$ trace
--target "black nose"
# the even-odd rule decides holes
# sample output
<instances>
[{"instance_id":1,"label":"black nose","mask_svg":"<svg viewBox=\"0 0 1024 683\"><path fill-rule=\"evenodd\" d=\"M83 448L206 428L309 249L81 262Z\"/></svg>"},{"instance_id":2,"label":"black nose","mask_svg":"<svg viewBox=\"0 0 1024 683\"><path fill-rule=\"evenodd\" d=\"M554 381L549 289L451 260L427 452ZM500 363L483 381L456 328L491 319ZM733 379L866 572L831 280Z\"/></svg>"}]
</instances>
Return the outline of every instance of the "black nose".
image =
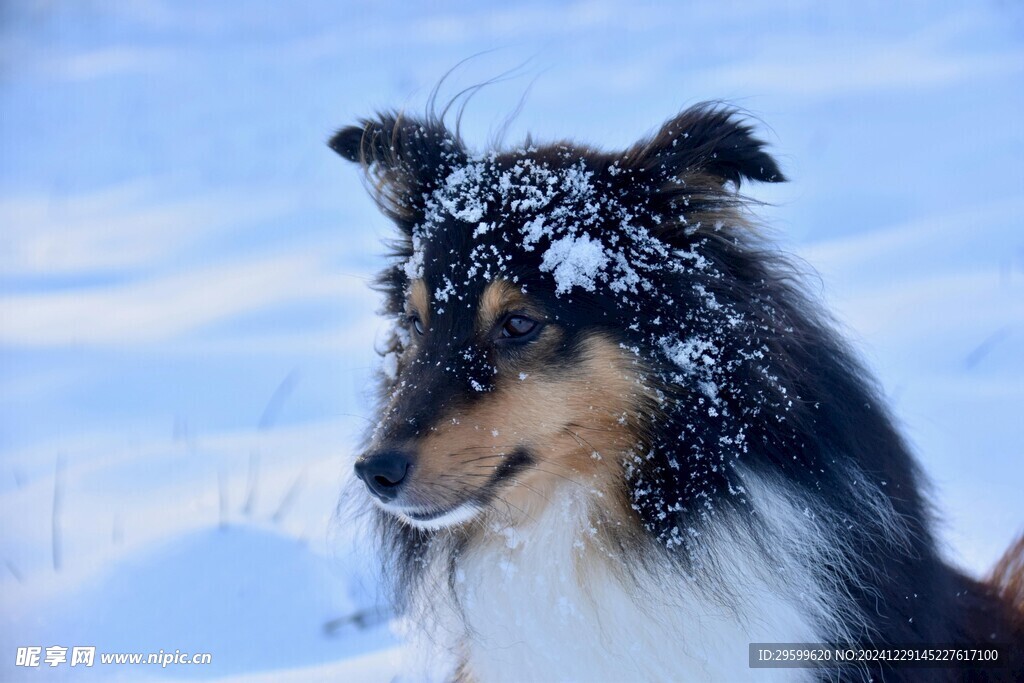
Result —
<instances>
[{"instance_id":1,"label":"black nose","mask_svg":"<svg viewBox=\"0 0 1024 683\"><path fill-rule=\"evenodd\" d=\"M397 495L407 477L411 464L410 456L400 451L391 450L367 454L359 458L355 464L355 472L373 495L385 502L393 500Z\"/></svg>"}]
</instances>

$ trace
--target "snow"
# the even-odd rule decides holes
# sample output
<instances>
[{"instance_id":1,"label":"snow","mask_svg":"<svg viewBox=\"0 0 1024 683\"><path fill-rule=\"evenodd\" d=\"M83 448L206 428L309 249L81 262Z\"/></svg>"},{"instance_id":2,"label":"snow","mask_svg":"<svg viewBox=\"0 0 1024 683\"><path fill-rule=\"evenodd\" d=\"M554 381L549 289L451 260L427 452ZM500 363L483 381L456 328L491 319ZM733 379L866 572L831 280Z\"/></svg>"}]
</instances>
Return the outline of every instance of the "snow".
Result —
<instances>
[{"instance_id":1,"label":"snow","mask_svg":"<svg viewBox=\"0 0 1024 683\"><path fill-rule=\"evenodd\" d=\"M622 149L685 105L706 98L732 98L765 120L763 130L792 184L743 189L769 204L756 209L784 243L821 272L823 292L867 355L936 488L948 553L977 574L990 565L1024 520L1018 416L1024 405L1024 270L1020 226L1024 205L1020 126L1002 125L1024 108L1019 7L1007 5L886 6L871 16L828 3L799 10L705 2L669 13L659 3L526 4L511 15L472 2L438 9L319 3L303 14L262 2L240 17L228 4L165 11L159 4L11 6L0 31L13 69L3 73L0 186L0 590L0 650L57 644L173 650L191 642L215 655L211 668L160 670L55 668L46 678L386 681L407 670L391 625L323 627L379 603L367 542L344 516L331 521L371 406L376 297L367 285L382 264L380 238L392 234L352 172L322 145L329 132L383 105L418 112L435 81L458 61L497 45L515 47L461 65L440 98L483 81L536 53L549 69L480 91L462 119L465 138L480 146L520 98L530 76L540 75L506 140L571 138ZM587 173L520 166L501 179L498 196L473 193L488 160L458 175L437 207L480 232L486 207L503 200L522 215L521 243L548 260L564 296L603 284L624 298L648 284L641 261L588 243L586 221L611 216L628 227L629 218L590 201ZM713 409L720 371L683 331L666 346ZM423 249L416 235L406 275L422 275ZM10 654L0 664L0 679L25 680ZM480 257L479 276L499 266L493 254ZM710 267L693 253L681 255L690 269ZM395 373L398 358L384 358L382 372Z\"/></svg>"},{"instance_id":2,"label":"snow","mask_svg":"<svg viewBox=\"0 0 1024 683\"><path fill-rule=\"evenodd\" d=\"M548 234L545 228L545 222L546 218L542 213L523 224L523 246L525 250L532 251L535 244L539 241L542 236Z\"/></svg>"},{"instance_id":3,"label":"snow","mask_svg":"<svg viewBox=\"0 0 1024 683\"><path fill-rule=\"evenodd\" d=\"M402 676L406 661L406 654L401 647L393 647L335 661L320 665L306 666L283 670L274 670L263 673L249 673L242 675L210 679L214 683L307 683L311 681L329 681L371 683L393 683Z\"/></svg>"},{"instance_id":4,"label":"snow","mask_svg":"<svg viewBox=\"0 0 1024 683\"><path fill-rule=\"evenodd\" d=\"M599 192L583 158L556 165L529 156L534 148L512 150L515 161L509 171L499 164L494 151L470 156L466 162L454 167L434 191L425 196L425 218L413 228L413 254L403 266L409 278L422 276L423 250L428 239L450 219L468 223L478 222L471 234L476 243L466 271L467 279L481 278L488 280L503 274L515 281L515 275L506 272L511 255L492 245L483 244L479 239L493 231L513 230L519 233L519 246L526 252L542 250L541 272L551 272L557 296L569 294L576 287L593 292L598 282L608 282L610 289L625 301L641 287L650 290L654 284L638 272L655 273L660 268L685 266L645 230L631 225L632 215L612 194ZM619 223L631 249L624 253L614 241L608 246L592 235L595 228L608 221ZM497 218L492 222L481 221L493 209L522 218L507 226ZM455 283L448 282L434 294L441 301L446 301ZM701 268L707 265L699 255L687 254L692 266ZM656 215L651 217L660 224L662 218Z\"/></svg>"},{"instance_id":5,"label":"snow","mask_svg":"<svg viewBox=\"0 0 1024 683\"><path fill-rule=\"evenodd\" d=\"M444 180L443 191L435 194L435 197L448 214L461 221L468 223L479 223L487 211L487 203L482 192L468 192L463 188L470 187L480 188L483 182L484 168L483 163L472 163L456 169Z\"/></svg>"},{"instance_id":6,"label":"snow","mask_svg":"<svg viewBox=\"0 0 1024 683\"><path fill-rule=\"evenodd\" d=\"M398 366L398 353L391 351L384 355L382 362L382 370L386 377L391 380L395 380L397 378Z\"/></svg>"},{"instance_id":7,"label":"snow","mask_svg":"<svg viewBox=\"0 0 1024 683\"><path fill-rule=\"evenodd\" d=\"M413 254L404 266L404 271L407 277L411 280L419 279L423 277L423 257L424 259L422 240L418 235L413 235Z\"/></svg>"},{"instance_id":8,"label":"snow","mask_svg":"<svg viewBox=\"0 0 1024 683\"><path fill-rule=\"evenodd\" d=\"M32 602L5 606L7 625L0 637L0 647L9 653L24 644L94 645L105 652L147 652L156 650L213 653L213 664L203 670L189 670L193 676L210 676L334 661L349 654L372 651L390 642L385 623L363 631L352 627L328 635L324 627L337 617L375 608L365 595L350 595L328 560L315 555L303 541L255 526L231 526L189 532L132 555L75 589ZM239 624L259 625L251 630L238 628ZM89 672L102 677L102 667Z\"/></svg>"},{"instance_id":9,"label":"snow","mask_svg":"<svg viewBox=\"0 0 1024 683\"><path fill-rule=\"evenodd\" d=\"M692 338L682 341L669 337L662 339L662 348L672 361L688 375L699 372L702 365L707 366L716 365L715 357L718 351L714 343L708 340L697 338Z\"/></svg>"},{"instance_id":10,"label":"snow","mask_svg":"<svg viewBox=\"0 0 1024 683\"><path fill-rule=\"evenodd\" d=\"M59 571L53 572L47 555L35 560L31 553L12 554L10 546L27 548L34 542L18 535L4 539L5 553L17 559L18 577L4 576L0 596L0 649L12 652L21 646L95 646L98 652L210 652L212 665L188 667L100 667L53 671L58 681L69 675L90 680L164 678L214 679L256 672L333 665L340 659L366 656L397 647L377 585L375 564L362 528L348 520L341 527L331 523L330 512L348 478L349 462L323 453L323 446L354 439L355 428L326 425L320 428L284 429L258 439L238 435L208 436L202 449L214 461L259 449L296 454L283 463L269 460L257 471L249 467L215 482L222 499L205 497L207 476L186 473L184 489L172 485L164 475L161 486L150 486L138 501L120 493L121 504L131 505L132 515L103 530L104 503L117 489L115 478L138 490L140 481L186 467L189 460L174 444L150 449L141 473L132 473L127 462L104 462L98 454L110 451L110 444L97 444L97 456L65 465L67 517L58 516L63 553ZM30 486L19 499L11 490L0 501L5 518L32 501ZM86 465L103 476L94 479L80 469ZM27 536L50 542L50 536ZM4 668L5 681L14 674Z\"/></svg>"},{"instance_id":11,"label":"snow","mask_svg":"<svg viewBox=\"0 0 1024 683\"><path fill-rule=\"evenodd\" d=\"M553 272L556 295L570 292L574 286L594 292L596 279L609 263L609 257L600 241L585 235L574 237L567 236L552 241L550 246L545 252L540 268L542 272Z\"/></svg>"}]
</instances>

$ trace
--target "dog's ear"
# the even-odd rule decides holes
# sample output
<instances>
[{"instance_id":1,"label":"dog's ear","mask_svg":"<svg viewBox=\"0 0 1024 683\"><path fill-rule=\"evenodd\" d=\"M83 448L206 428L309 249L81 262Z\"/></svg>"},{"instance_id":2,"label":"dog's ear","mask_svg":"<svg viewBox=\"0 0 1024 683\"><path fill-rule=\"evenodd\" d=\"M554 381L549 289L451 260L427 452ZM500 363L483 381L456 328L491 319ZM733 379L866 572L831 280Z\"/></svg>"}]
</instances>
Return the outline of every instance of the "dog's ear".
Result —
<instances>
[{"instance_id":1,"label":"dog's ear","mask_svg":"<svg viewBox=\"0 0 1024 683\"><path fill-rule=\"evenodd\" d=\"M730 181L738 188L744 178L765 182L781 182L785 180L775 160L764 151L765 142L753 136L753 129L736 110L714 103L703 103L690 108L664 124L657 134L636 144L623 155L623 164L656 182L671 183L692 180L699 183L711 180L721 186Z\"/></svg>"},{"instance_id":2,"label":"dog's ear","mask_svg":"<svg viewBox=\"0 0 1024 683\"><path fill-rule=\"evenodd\" d=\"M370 183L371 189L379 205L405 232L411 233L412 227L423 219L426 198L448 174L455 167L465 162L466 155L461 142L437 120L408 118L398 113L386 112L375 118L362 120L359 125L340 129L328 142L329 147L347 160L361 164Z\"/></svg>"},{"instance_id":3,"label":"dog's ear","mask_svg":"<svg viewBox=\"0 0 1024 683\"><path fill-rule=\"evenodd\" d=\"M364 155L363 147L364 139L368 133L373 134L372 129L365 124L361 126L348 126L337 131L328 142L328 146L342 157L352 162L360 162Z\"/></svg>"}]
</instances>

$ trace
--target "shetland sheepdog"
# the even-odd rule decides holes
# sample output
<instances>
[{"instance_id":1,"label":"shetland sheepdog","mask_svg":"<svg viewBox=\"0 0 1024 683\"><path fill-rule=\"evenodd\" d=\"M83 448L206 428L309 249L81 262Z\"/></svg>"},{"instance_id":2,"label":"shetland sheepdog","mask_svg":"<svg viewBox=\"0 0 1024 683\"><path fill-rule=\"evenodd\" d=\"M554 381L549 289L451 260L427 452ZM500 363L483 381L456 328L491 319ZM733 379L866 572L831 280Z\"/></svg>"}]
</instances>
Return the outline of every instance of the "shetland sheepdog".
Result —
<instances>
[{"instance_id":1,"label":"shetland sheepdog","mask_svg":"<svg viewBox=\"0 0 1024 683\"><path fill-rule=\"evenodd\" d=\"M472 152L440 117L384 113L336 132L329 147L361 168L378 205L399 229L389 264L377 280L394 330L383 350L379 419L354 467L375 518L397 608L436 647L454 656L451 678L458 681L921 680L1024 680L1019 648L1024 638L1024 542L1015 546L988 582L974 581L943 562L938 551L921 471L884 404L877 386L821 308L803 293L798 268L763 239L739 190L743 181L780 182L785 178L746 118L726 105L693 106L623 152L566 142ZM763 668L754 665L751 643L836 645L862 648L933 647L999 648L999 662L922 669L878 654L829 668Z\"/></svg>"}]
</instances>

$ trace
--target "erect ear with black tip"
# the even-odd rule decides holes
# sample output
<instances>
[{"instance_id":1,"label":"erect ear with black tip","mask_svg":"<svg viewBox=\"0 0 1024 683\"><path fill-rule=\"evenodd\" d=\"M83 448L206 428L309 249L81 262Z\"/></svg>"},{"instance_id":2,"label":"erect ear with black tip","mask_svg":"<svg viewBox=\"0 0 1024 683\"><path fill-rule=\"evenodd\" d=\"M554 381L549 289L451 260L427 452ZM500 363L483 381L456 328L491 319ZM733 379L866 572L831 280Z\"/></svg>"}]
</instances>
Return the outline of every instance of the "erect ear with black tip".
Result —
<instances>
[{"instance_id":1,"label":"erect ear with black tip","mask_svg":"<svg viewBox=\"0 0 1024 683\"><path fill-rule=\"evenodd\" d=\"M779 182L786 181L775 160L764 151L765 143L753 135L753 129L736 110L716 103L703 103L690 108L666 123L653 138L639 143L625 154L625 163L629 166L663 176L663 180L684 179L688 176L699 176L715 178L722 184L732 181L738 188L744 178L764 182Z\"/></svg>"},{"instance_id":2,"label":"erect ear with black tip","mask_svg":"<svg viewBox=\"0 0 1024 683\"><path fill-rule=\"evenodd\" d=\"M342 157L353 162L359 162L360 160L363 139L367 129L360 126L351 126L340 129L328 142L328 146Z\"/></svg>"},{"instance_id":3,"label":"erect ear with black tip","mask_svg":"<svg viewBox=\"0 0 1024 683\"><path fill-rule=\"evenodd\" d=\"M456 166L465 163L466 155L461 142L438 120L409 118L393 112L384 112L374 119L363 119L360 126L351 126L340 129L328 142L329 147L344 158L362 165L371 183L371 190L382 209L404 230L411 232L412 226L422 220L425 199L448 175Z\"/></svg>"}]
</instances>

